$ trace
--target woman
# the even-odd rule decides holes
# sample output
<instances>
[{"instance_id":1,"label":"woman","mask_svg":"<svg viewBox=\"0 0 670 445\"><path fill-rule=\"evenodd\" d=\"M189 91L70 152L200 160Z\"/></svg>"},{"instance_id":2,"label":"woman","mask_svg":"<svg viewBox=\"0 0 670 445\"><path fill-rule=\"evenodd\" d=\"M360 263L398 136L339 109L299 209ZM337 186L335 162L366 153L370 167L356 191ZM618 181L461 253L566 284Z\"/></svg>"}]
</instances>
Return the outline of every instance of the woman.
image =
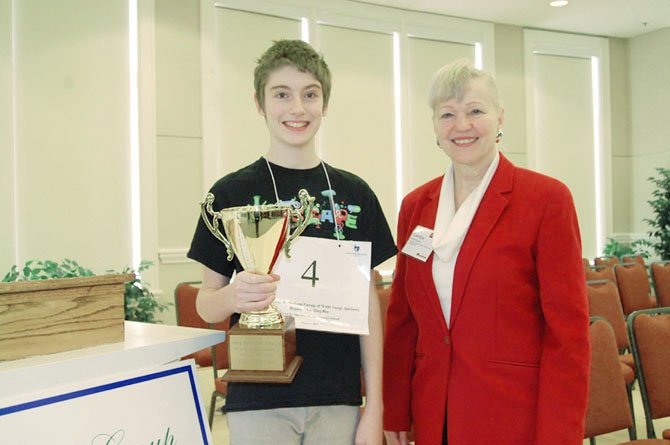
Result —
<instances>
[{"instance_id":1,"label":"woman","mask_svg":"<svg viewBox=\"0 0 670 445\"><path fill-rule=\"evenodd\" d=\"M579 230L571 194L565 185L554 179L515 166L495 148L502 134L503 116L494 79L465 61L457 61L438 70L432 78L429 95L437 144L452 161L445 174L417 188L404 198L398 222L398 260L387 317L384 363L384 424L388 444L408 444L408 431L413 428L416 445L466 445L494 443L498 445L581 445L588 394L589 355L588 312Z\"/></svg>"}]
</instances>

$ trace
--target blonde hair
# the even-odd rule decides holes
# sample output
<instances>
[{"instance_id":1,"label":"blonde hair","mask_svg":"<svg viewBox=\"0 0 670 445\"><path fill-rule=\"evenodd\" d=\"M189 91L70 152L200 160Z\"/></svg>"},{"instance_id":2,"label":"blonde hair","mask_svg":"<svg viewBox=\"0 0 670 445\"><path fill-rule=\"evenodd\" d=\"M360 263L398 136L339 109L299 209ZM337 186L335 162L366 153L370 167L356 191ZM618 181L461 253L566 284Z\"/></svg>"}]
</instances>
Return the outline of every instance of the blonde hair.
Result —
<instances>
[{"instance_id":1,"label":"blonde hair","mask_svg":"<svg viewBox=\"0 0 670 445\"><path fill-rule=\"evenodd\" d=\"M467 90L468 83L473 80L484 79L491 92L493 104L499 111L501 108L497 85L494 78L487 72L482 70L476 69L468 59L458 59L442 67L435 72L430 80L428 98L431 109L434 110L437 105L451 99L462 100Z\"/></svg>"}]
</instances>

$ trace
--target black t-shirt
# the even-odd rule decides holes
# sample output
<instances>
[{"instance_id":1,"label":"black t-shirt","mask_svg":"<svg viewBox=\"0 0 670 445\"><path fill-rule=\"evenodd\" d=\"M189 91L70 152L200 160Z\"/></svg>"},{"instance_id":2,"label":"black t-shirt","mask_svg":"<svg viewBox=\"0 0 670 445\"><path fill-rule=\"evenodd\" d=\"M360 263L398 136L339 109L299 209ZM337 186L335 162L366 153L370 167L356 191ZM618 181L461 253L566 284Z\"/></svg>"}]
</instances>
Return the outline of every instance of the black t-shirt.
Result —
<instances>
[{"instance_id":1,"label":"black t-shirt","mask_svg":"<svg viewBox=\"0 0 670 445\"><path fill-rule=\"evenodd\" d=\"M230 383L224 409L228 412L250 410L323 405L361 405L360 371L361 365L359 337L354 335L320 332L298 329L296 333L297 352L304 360L293 382L289 384ZM395 244L377 198L365 181L353 174L326 165L333 190L329 190L326 176L321 165L305 170L288 169L271 163L280 203L297 202L299 189L306 189L315 199L314 215L318 220L308 226L301 236L335 239L335 226L329 197L331 192L337 209L336 215L345 240L372 241L371 267L375 267L396 253ZM272 204L276 202L272 178L265 159L261 158L255 162L218 180L210 190L215 196L214 211L234 206ZM224 245L211 234L201 219L199 219L188 257L225 276L232 277L233 272L243 270L236 258L229 263ZM240 316L234 313L230 323L236 323Z\"/></svg>"}]
</instances>

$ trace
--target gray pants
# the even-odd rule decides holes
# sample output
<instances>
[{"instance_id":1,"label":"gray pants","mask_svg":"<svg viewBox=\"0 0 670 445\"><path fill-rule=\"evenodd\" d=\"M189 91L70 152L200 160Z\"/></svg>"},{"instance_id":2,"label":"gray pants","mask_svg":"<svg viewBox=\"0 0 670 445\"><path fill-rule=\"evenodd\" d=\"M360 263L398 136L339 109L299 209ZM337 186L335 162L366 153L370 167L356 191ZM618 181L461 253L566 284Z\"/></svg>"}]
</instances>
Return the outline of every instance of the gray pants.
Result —
<instances>
[{"instance_id":1,"label":"gray pants","mask_svg":"<svg viewBox=\"0 0 670 445\"><path fill-rule=\"evenodd\" d=\"M229 431L230 445L353 445L360 415L359 406L337 406L321 406L233 412L227 413L227 419Z\"/></svg>"}]
</instances>

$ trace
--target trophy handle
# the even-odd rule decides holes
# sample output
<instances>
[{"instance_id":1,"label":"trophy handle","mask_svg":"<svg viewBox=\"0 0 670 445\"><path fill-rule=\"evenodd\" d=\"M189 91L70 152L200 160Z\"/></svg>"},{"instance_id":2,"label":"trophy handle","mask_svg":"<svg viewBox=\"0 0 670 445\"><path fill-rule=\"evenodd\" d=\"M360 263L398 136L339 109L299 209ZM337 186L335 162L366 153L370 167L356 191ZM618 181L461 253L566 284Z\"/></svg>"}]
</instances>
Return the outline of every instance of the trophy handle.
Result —
<instances>
[{"instance_id":1,"label":"trophy handle","mask_svg":"<svg viewBox=\"0 0 670 445\"><path fill-rule=\"evenodd\" d=\"M312 212L314 205L315 198L310 196L305 189L301 189L298 194L298 196L301 205L299 209L290 209L290 216L296 218L299 222L285 242L283 247L286 257L290 259L290 247L292 243L305 229L310 222L312 217ZM300 212L301 208L303 210L302 215Z\"/></svg>"},{"instance_id":2,"label":"trophy handle","mask_svg":"<svg viewBox=\"0 0 670 445\"><path fill-rule=\"evenodd\" d=\"M219 222L221 219L220 213L213 211L212 205L215 198L212 193L208 193L206 196L204 201L200 203L202 219L212 234L225 245L228 256L226 260L231 261L235 255L231 243L219 229ZM212 218L210 222L210 214Z\"/></svg>"}]
</instances>

